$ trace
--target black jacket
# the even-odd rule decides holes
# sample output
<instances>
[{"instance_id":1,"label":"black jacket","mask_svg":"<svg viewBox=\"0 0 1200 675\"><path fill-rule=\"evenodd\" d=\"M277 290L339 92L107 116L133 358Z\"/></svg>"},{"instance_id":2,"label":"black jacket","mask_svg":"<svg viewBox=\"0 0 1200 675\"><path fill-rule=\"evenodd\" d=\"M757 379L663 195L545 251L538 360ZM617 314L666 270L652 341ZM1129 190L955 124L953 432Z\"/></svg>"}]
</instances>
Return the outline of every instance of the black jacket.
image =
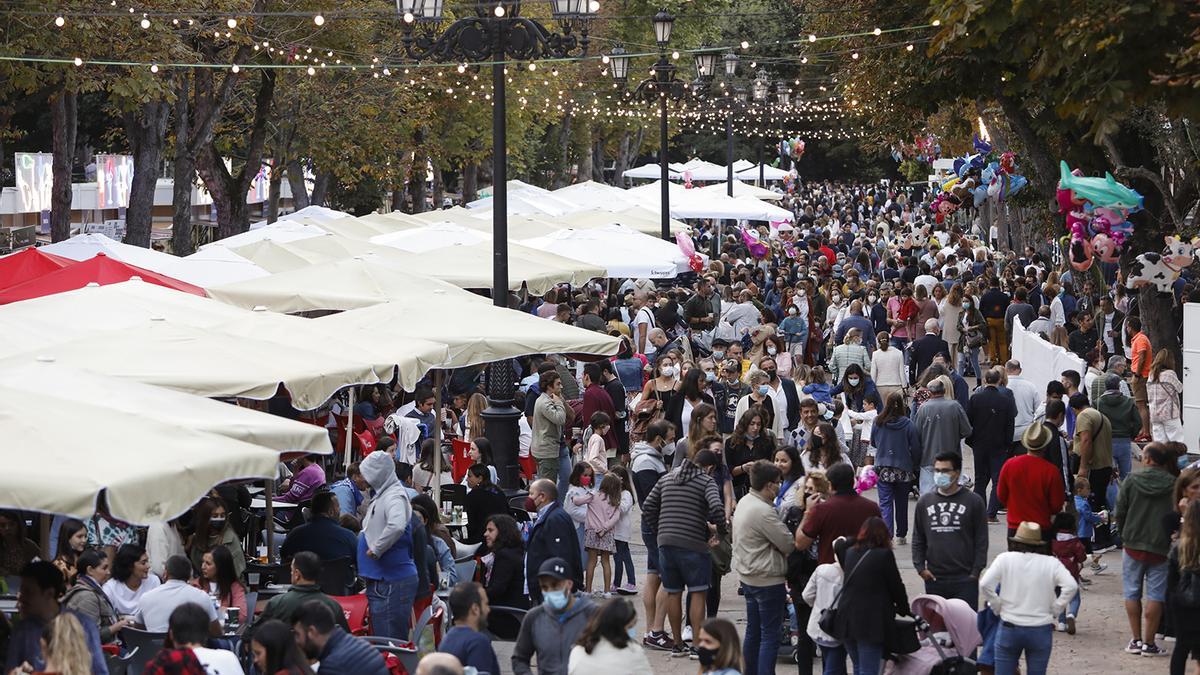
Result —
<instances>
[{"instance_id":1,"label":"black jacket","mask_svg":"<svg viewBox=\"0 0 1200 675\"><path fill-rule=\"evenodd\" d=\"M980 308L981 312L985 318L1000 319L1005 318L1005 314L1010 303L1010 296L998 288L989 288L989 290L985 291L980 300Z\"/></svg>"},{"instance_id":2,"label":"black jacket","mask_svg":"<svg viewBox=\"0 0 1200 675\"><path fill-rule=\"evenodd\" d=\"M1014 431L1015 418L1017 413L1013 397L1004 393L994 386L985 386L976 391L970 398L966 407L967 416L972 428L972 433L966 440L967 444L977 451L988 450L1006 449L1010 446Z\"/></svg>"},{"instance_id":3,"label":"black jacket","mask_svg":"<svg viewBox=\"0 0 1200 675\"><path fill-rule=\"evenodd\" d=\"M905 588L900 576L894 553L889 548L865 549L851 548L846 555L844 566L846 582L843 587L836 619L836 626L843 639L882 644L886 652L888 646L895 644L897 635L894 615L911 615Z\"/></svg>"},{"instance_id":4,"label":"black jacket","mask_svg":"<svg viewBox=\"0 0 1200 675\"><path fill-rule=\"evenodd\" d=\"M495 553L491 575L487 578L485 587L490 605L525 608L529 606L527 597L524 593L524 562L520 548L500 548Z\"/></svg>"},{"instance_id":5,"label":"black jacket","mask_svg":"<svg viewBox=\"0 0 1200 675\"><path fill-rule=\"evenodd\" d=\"M800 421L800 414L799 410L800 398L796 386L792 380L785 378L781 380L781 385L785 395L787 403L787 418L785 421L785 429L790 431L795 429Z\"/></svg>"},{"instance_id":6,"label":"black jacket","mask_svg":"<svg viewBox=\"0 0 1200 675\"><path fill-rule=\"evenodd\" d=\"M493 515L509 515L509 509L508 500L500 489L494 486L481 487L469 491L465 498L465 508L468 519L468 531L466 543L473 544L482 541L487 519Z\"/></svg>"},{"instance_id":7,"label":"black jacket","mask_svg":"<svg viewBox=\"0 0 1200 675\"><path fill-rule=\"evenodd\" d=\"M682 421L684 404L686 398L681 392L671 398L665 407L664 413L665 419L675 425L677 439L684 437ZM705 393L701 392L701 402L710 405L714 405L714 401L713 397Z\"/></svg>"},{"instance_id":8,"label":"black jacket","mask_svg":"<svg viewBox=\"0 0 1200 675\"><path fill-rule=\"evenodd\" d=\"M538 570L545 561L551 558L558 557L566 561L570 567L576 588L584 589L580 544L575 525L570 516L558 503L554 503L548 509L531 527L528 539L526 557L526 573L530 597L533 604L541 603L542 598L538 580Z\"/></svg>"},{"instance_id":9,"label":"black jacket","mask_svg":"<svg viewBox=\"0 0 1200 675\"><path fill-rule=\"evenodd\" d=\"M931 365L935 356L939 354L947 354L947 359L950 352L948 343L937 334L927 334L911 342L910 369L916 369L910 374L914 382L923 371Z\"/></svg>"}]
</instances>

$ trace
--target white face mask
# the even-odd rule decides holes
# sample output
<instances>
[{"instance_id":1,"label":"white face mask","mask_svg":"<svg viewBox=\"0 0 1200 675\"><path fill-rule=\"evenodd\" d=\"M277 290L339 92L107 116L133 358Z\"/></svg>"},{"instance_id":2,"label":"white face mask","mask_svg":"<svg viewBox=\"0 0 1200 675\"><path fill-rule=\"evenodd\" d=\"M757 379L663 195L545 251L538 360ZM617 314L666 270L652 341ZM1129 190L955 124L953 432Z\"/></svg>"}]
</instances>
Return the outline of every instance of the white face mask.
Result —
<instances>
[{"instance_id":1,"label":"white face mask","mask_svg":"<svg viewBox=\"0 0 1200 675\"><path fill-rule=\"evenodd\" d=\"M777 348L773 346L768 346L766 349L767 354L771 355L773 356L777 354Z\"/></svg>"},{"instance_id":2,"label":"white face mask","mask_svg":"<svg viewBox=\"0 0 1200 675\"><path fill-rule=\"evenodd\" d=\"M668 366L664 366L661 370L661 374L666 377L673 378L678 375L678 367L674 365L670 365Z\"/></svg>"}]
</instances>

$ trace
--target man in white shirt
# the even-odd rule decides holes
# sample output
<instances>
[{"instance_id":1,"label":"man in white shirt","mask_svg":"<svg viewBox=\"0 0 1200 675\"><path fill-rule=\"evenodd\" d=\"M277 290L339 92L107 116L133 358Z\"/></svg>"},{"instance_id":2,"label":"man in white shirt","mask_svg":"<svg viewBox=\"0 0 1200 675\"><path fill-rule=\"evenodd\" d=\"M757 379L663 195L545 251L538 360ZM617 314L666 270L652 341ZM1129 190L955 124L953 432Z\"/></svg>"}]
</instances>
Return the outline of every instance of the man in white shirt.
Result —
<instances>
[{"instance_id":1,"label":"man in white shirt","mask_svg":"<svg viewBox=\"0 0 1200 675\"><path fill-rule=\"evenodd\" d=\"M655 353L655 347L649 339L649 333L656 325L652 310L652 296L640 290L633 295L632 304L635 311L632 321L631 330L633 337L633 346L637 352L649 356Z\"/></svg>"},{"instance_id":2,"label":"man in white shirt","mask_svg":"<svg viewBox=\"0 0 1200 675\"><path fill-rule=\"evenodd\" d=\"M201 605L186 603L179 606L171 613L169 621L169 636L176 649L190 649L204 668L207 675L245 675L236 655L231 651L220 649L211 649L204 646L208 640L209 626L208 617Z\"/></svg>"},{"instance_id":3,"label":"man in white shirt","mask_svg":"<svg viewBox=\"0 0 1200 675\"><path fill-rule=\"evenodd\" d=\"M760 323L761 313L751 300L752 296L749 290L741 290L738 296L738 302L730 306L725 313L724 320L733 327L735 338L739 339Z\"/></svg>"},{"instance_id":4,"label":"man in white shirt","mask_svg":"<svg viewBox=\"0 0 1200 675\"><path fill-rule=\"evenodd\" d=\"M1042 402L1042 391L1032 382L1021 377L1022 369L1020 362L1014 359L1008 361L1005 366L1008 379L1007 387L1013 395L1017 413L1014 423L1014 432L1013 443L1019 443L1024 431L1034 422L1038 409Z\"/></svg>"},{"instance_id":5,"label":"man in white shirt","mask_svg":"<svg viewBox=\"0 0 1200 675\"><path fill-rule=\"evenodd\" d=\"M150 632L159 633L167 633L172 614L179 606L190 603L199 605L204 611L209 621L209 633L214 636L219 636L221 632L216 609L210 596L203 591L187 584L191 577L191 564L186 557L177 555L168 558L165 565L166 579L162 585L147 592L141 597L134 621Z\"/></svg>"}]
</instances>

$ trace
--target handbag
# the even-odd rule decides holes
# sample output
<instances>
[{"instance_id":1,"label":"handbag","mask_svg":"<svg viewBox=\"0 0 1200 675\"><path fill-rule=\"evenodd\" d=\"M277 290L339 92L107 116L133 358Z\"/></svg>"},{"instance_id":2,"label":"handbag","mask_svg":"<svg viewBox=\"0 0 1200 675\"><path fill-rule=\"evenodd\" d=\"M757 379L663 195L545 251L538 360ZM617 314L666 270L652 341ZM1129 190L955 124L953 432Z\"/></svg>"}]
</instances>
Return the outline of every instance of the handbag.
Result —
<instances>
[{"instance_id":1,"label":"handbag","mask_svg":"<svg viewBox=\"0 0 1200 675\"><path fill-rule=\"evenodd\" d=\"M837 621L837 614L839 607L841 595L849 581L853 576L857 569L872 551L868 550L844 579L842 584L829 607L822 609L819 615L818 622L818 626L823 632L832 637L840 640L842 637L836 627Z\"/></svg>"},{"instance_id":2,"label":"handbag","mask_svg":"<svg viewBox=\"0 0 1200 675\"><path fill-rule=\"evenodd\" d=\"M983 346L987 340L985 332L981 329L977 328L970 328L965 334L965 339L967 347L973 349Z\"/></svg>"}]
</instances>

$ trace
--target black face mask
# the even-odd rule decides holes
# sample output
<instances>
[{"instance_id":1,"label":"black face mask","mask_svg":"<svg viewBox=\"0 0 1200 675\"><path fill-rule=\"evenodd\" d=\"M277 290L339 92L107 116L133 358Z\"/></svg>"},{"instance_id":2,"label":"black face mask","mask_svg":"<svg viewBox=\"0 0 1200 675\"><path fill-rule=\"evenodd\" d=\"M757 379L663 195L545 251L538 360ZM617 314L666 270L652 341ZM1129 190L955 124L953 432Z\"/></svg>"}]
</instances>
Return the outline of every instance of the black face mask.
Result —
<instances>
[{"instance_id":1,"label":"black face mask","mask_svg":"<svg viewBox=\"0 0 1200 675\"><path fill-rule=\"evenodd\" d=\"M777 371L773 369L763 370L771 379L772 381L776 379L777 375Z\"/></svg>"},{"instance_id":2,"label":"black face mask","mask_svg":"<svg viewBox=\"0 0 1200 675\"><path fill-rule=\"evenodd\" d=\"M712 667L714 663L718 652L715 650L698 646L696 650L700 664L702 667L707 669Z\"/></svg>"},{"instance_id":3,"label":"black face mask","mask_svg":"<svg viewBox=\"0 0 1200 675\"><path fill-rule=\"evenodd\" d=\"M210 525L211 529L219 531L224 527L226 520L225 518L212 518L210 521Z\"/></svg>"}]
</instances>

